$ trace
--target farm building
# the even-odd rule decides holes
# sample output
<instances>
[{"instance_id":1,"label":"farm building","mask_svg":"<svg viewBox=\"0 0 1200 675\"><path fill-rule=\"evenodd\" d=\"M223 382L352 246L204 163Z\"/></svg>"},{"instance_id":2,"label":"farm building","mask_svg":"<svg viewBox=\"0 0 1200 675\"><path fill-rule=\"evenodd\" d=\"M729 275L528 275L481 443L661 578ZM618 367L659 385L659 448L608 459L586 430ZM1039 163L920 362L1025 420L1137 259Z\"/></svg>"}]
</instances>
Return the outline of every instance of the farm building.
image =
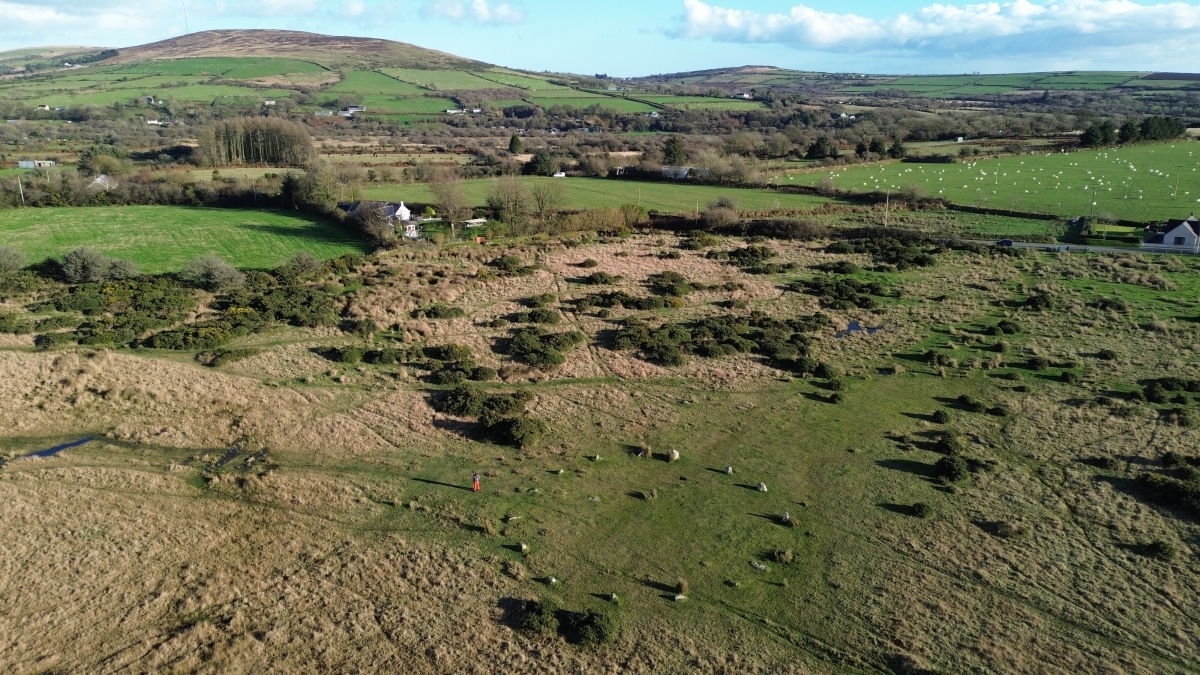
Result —
<instances>
[{"instance_id":1,"label":"farm building","mask_svg":"<svg viewBox=\"0 0 1200 675\"><path fill-rule=\"evenodd\" d=\"M18 165L19 168L30 169L50 168L55 166L57 163L53 160L19 160Z\"/></svg>"},{"instance_id":2,"label":"farm building","mask_svg":"<svg viewBox=\"0 0 1200 675\"><path fill-rule=\"evenodd\" d=\"M377 214L386 219L389 225L395 228L395 221L408 222L412 220L411 210L402 202L394 204L388 202L370 201L340 202L337 206L349 216L361 219L366 218L373 214Z\"/></svg>"},{"instance_id":3,"label":"farm building","mask_svg":"<svg viewBox=\"0 0 1200 675\"><path fill-rule=\"evenodd\" d=\"M1153 235L1145 240L1142 245L1143 247L1194 253L1200 251L1200 222L1193 213L1185 220L1169 220L1161 232Z\"/></svg>"}]
</instances>

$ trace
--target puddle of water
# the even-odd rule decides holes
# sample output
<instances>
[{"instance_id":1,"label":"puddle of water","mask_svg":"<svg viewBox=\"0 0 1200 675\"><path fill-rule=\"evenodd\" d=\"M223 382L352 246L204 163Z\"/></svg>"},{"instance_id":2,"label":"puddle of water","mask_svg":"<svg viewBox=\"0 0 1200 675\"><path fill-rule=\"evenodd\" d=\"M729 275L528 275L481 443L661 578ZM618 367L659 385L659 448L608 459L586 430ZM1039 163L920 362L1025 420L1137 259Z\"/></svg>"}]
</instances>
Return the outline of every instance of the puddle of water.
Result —
<instances>
[{"instance_id":1,"label":"puddle of water","mask_svg":"<svg viewBox=\"0 0 1200 675\"><path fill-rule=\"evenodd\" d=\"M883 326L877 327L863 327L856 320L849 323L847 330L836 333L835 338L840 339L847 337L847 336L856 332L862 332L868 335L872 335L884 330Z\"/></svg>"}]
</instances>

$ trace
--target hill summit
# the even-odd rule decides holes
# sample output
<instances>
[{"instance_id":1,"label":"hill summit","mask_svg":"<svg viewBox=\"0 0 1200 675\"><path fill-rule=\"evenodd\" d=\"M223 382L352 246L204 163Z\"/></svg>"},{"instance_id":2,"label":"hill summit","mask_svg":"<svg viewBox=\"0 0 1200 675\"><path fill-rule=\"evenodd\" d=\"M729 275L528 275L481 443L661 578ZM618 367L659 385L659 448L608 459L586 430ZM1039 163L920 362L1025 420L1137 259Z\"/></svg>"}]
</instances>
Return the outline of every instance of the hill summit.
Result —
<instances>
[{"instance_id":1,"label":"hill summit","mask_svg":"<svg viewBox=\"0 0 1200 675\"><path fill-rule=\"evenodd\" d=\"M106 63L127 63L151 60L203 57L273 57L301 59L332 67L400 67L438 69L468 69L485 68L487 64L410 44L383 39L325 35L296 31L270 30L210 30L120 50L119 55Z\"/></svg>"}]
</instances>

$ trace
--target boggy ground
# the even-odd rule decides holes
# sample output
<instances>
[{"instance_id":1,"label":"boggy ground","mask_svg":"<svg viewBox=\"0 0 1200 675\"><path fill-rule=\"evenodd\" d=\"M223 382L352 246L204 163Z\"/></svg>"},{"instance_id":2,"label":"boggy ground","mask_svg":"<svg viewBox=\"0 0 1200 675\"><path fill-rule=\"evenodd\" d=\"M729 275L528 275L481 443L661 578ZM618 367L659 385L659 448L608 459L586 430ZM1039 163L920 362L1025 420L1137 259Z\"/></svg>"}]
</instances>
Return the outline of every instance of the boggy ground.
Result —
<instances>
[{"instance_id":1,"label":"boggy ground","mask_svg":"<svg viewBox=\"0 0 1200 675\"><path fill-rule=\"evenodd\" d=\"M872 268L868 254L826 254L823 242L766 244L799 268L774 275L747 274L663 235L608 242L536 242L521 247L406 250L382 256L363 271L364 285L346 295L346 317L372 317L385 329L373 341L412 345L463 344L504 379L479 386L534 393L528 409L551 429L538 445L520 450L476 440L475 422L434 411L435 388L414 361L394 366L333 363L323 350L362 340L337 331L285 329L245 339L259 354L210 370L177 353L74 348L38 353L16 338L0 351L0 427L6 464L1 469L0 666L8 672L889 672L1170 673L1200 670L1194 554L1200 532L1185 505L1157 502L1136 477L1143 472L1188 478L1160 462L1166 451L1193 458L1198 432L1170 411L1196 405L1187 391L1162 404L1137 400L1147 378L1197 378L1197 267L1189 260L944 252L932 266L900 272L854 272L852 278L882 281L888 293L870 310L820 310L818 298L783 288L818 274L811 266L844 260ZM826 311L838 328L852 321L886 330L837 340L833 327L816 333L811 356L844 372L841 378L796 377L782 364L748 354L665 366L610 347L617 321L632 314L655 322L754 310L785 318ZM549 331L579 330L589 337L558 369L531 369L500 352L512 327L492 323L541 293L556 293L563 320ZM537 598L618 615L622 629L611 642L588 648L519 628L520 601ZM677 309L574 311L566 300L603 289L646 295L645 277L666 269L705 285ZM478 270L510 251L539 266L528 275L493 279ZM949 451L969 461L969 478L939 481L934 464ZM16 459L30 452L92 434L97 440L49 459ZM412 312L438 301L468 310L464 318L415 319ZM596 270L624 276L617 285L591 288L574 282ZM1017 307L1037 293L1053 298L1042 312ZM992 325L1015 320L1016 332L992 336ZM475 470L484 478L480 494L466 489ZM745 245L726 238L717 251Z\"/></svg>"}]
</instances>

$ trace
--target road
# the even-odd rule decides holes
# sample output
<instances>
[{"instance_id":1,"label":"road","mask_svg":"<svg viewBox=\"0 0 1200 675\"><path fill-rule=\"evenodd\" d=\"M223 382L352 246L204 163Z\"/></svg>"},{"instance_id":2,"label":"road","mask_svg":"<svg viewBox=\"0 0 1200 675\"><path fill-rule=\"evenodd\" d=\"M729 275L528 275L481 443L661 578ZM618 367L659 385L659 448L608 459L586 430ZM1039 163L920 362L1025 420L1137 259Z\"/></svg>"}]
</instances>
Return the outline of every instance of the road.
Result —
<instances>
[{"instance_id":1,"label":"road","mask_svg":"<svg viewBox=\"0 0 1200 675\"><path fill-rule=\"evenodd\" d=\"M1138 248L1107 246L1101 246L1069 245L1053 243L1021 242L1014 241L1012 247L1038 250L1045 249L1053 249L1057 251L1075 253L1154 254L1195 255L1187 251L1168 251ZM996 240L969 240L970 242L988 245L996 245Z\"/></svg>"}]
</instances>

